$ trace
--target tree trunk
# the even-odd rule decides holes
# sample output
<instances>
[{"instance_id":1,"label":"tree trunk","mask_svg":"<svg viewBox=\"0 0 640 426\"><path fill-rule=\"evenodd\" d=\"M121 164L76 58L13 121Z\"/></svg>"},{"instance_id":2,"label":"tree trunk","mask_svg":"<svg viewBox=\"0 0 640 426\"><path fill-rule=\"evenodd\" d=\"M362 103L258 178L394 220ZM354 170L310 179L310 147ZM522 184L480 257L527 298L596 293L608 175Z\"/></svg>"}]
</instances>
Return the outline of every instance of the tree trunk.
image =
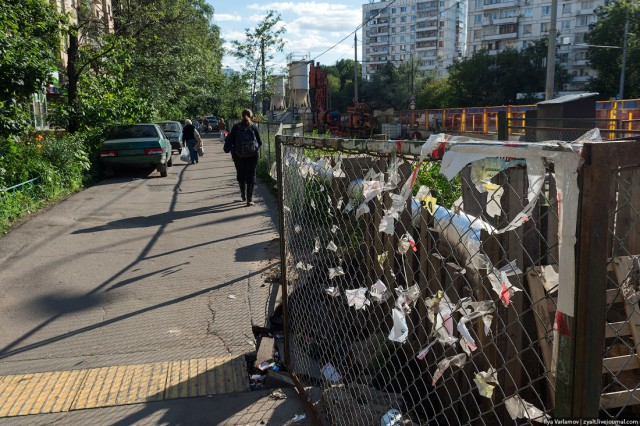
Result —
<instances>
[{"instance_id":1,"label":"tree trunk","mask_svg":"<svg viewBox=\"0 0 640 426\"><path fill-rule=\"evenodd\" d=\"M79 128L79 113L77 109L78 80L77 65L79 51L78 42L78 37L77 33L72 32L69 37L69 46L67 50L68 59L67 66L68 91L67 96L67 101L69 117L68 125L67 129L69 133L75 133Z\"/></svg>"}]
</instances>

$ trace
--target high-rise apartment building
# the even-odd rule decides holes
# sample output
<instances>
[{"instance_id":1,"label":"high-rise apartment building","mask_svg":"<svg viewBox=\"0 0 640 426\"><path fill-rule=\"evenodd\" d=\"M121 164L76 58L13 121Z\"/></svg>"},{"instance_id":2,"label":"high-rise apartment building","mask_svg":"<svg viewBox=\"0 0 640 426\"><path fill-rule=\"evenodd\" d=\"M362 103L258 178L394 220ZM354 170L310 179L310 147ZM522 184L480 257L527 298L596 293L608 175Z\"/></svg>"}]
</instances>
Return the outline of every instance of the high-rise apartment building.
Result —
<instances>
[{"instance_id":1,"label":"high-rise apartment building","mask_svg":"<svg viewBox=\"0 0 640 426\"><path fill-rule=\"evenodd\" d=\"M388 61L397 64L419 58L422 69L436 71L439 76L447 76L446 68L457 59L470 56L483 49L494 55L508 48L522 49L534 41L548 37L551 14L551 0L393 0L379 1L370 0L363 7L363 77L367 78ZM569 0L558 2L556 27L557 31L558 61L574 78L562 90L583 90L594 71L588 67L587 56L588 47L584 41L589 25L596 20L594 9L604 4L606 0Z\"/></svg>"},{"instance_id":2,"label":"high-rise apartment building","mask_svg":"<svg viewBox=\"0 0 640 426\"><path fill-rule=\"evenodd\" d=\"M484 48L492 55L508 48L521 49L536 40L548 37L551 18L551 0L468 0L467 57ZM561 89L566 90L583 90L589 78L594 72L587 64L587 47L584 40L589 25L597 20L593 9L604 4L606 0L569 0L558 2L556 26L557 33L558 61L573 77L571 82Z\"/></svg>"},{"instance_id":3,"label":"high-rise apartment building","mask_svg":"<svg viewBox=\"0 0 640 426\"><path fill-rule=\"evenodd\" d=\"M464 55L466 38L465 33L466 1L444 0L387 0L377 2L371 1L363 6L363 77L366 79L387 62L398 64L412 60L419 64L422 69L436 72L441 76L446 75L446 68Z\"/></svg>"}]
</instances>

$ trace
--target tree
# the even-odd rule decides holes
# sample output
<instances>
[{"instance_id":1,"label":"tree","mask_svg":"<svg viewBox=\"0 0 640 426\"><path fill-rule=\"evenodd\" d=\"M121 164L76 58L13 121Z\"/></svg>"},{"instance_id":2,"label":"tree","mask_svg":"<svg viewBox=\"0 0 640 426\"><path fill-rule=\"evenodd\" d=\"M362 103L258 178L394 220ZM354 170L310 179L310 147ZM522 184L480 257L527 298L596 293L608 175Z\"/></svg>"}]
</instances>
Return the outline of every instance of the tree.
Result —
<instances>
[{"instance_id":1,"label":"tree","mask_svg":"<svg viewBox=\"0 0 640 426\"><path fill-rule=\"evenodd\" d=\"M86 111L99 112L98 102L104 98L106 107L113 106L108 95L122 98L127 103L137 97L147 119L158 118L183 119L187 114L208 113L220 102L223 79L221 71L222 46L218 27L211 24L214 9L204 0L113 0L114 28L109 28L104 21L96 17L87 2L76 2L76 18L68 29L67 101L66 110L68 121L67 128L72 132L93 123ZM128 118L118 114L105 114L122 122L140 118L141 110L122 108L135 114ZM92 98L92 93L102 93L102 98ZM119 82L109 81L114 76ZM99 88L101 80L106 84ZM112 124L107 121L102 126ZM94 105L85 111L89 104Z\"/></svg>"},{"instance_id":2,"label":"tree","mask_svg":"<svg viewBox=\"0 0 640 426\"><path fill-rule=\"evenodd\" d=\"M590 79L588 86L590 90L598 92L602 98L612 98L618 94L622 67L624 36L624 30L627 19L629 23L626 59L624 97L629 98L640 98L640 5L637 1L619 0L609 3L596 9L597 22L590 25L590 29L585 38L585 42L590 45L588 53L589 64L596 71L597 75ZM594 46L614 46L620 48L616 49Z\"/></svg>"},{"instance_id":3,"label":"tree","mask_svg":"<svg viewBox=\"0 0 640 426\"><path fill-rule=\"evenodd\" d=\"M328 66L320 66L322 70L328 73L329 87L329 97L331 101L331 109L339 111L346 111L347 107L353 106L354 94L354 71L355 61L350 59L342 59L337 61L334 65ZM361 82L361 68L358 66L358 78Z\"/></svg>"},{"instance_id":4,"label":"tree","mask_svg":"<svg viewBox=\"0 0 640 426\"><path fill-rule=\"evenodd\" d=\"M256 104L256 95L259 83L261 87L261 98L264 114L266 105L265 99L267 78L272 75L272 71L269 67L269 61L273 60L276 53L284 51L284 41L281 36L287 31L281 24L281 15L273 10L269 10L264 18L253 29L245 28L245 41L232 40L232 45L234 49L233 54L236 57L244 61L243 74L249 76L251 83L251 88L252 110L255 110ZM259 75L258 70L261 71Z\"/></svg>"},{"instance_id":5,"label":"tree","mask_svg":"<svg viewBox=\"0 0 640 426\"><path fill-rule=\"evenodd\" d=\"M544 91L546 79L546 70L545 66L547 39L542 39L521 50L507 49L494 55L489 55L487 51L483 50L449 67L450 99L455 107L512 104L520 103L533 100L533 94ZM570 80L570 76L557 61L555 72L555 85L559 87ZM519 100L517 94L525 94L524 98Z\"/></svg>"},{"instance_id":6,"label":"tree","mask_svg":"<svg viewBox=\"0 0 640 426\"><path fill-rule=\"evenodd\" d=\"M2 84L0 91L0 137L19 131L28 125L29 117L27 104L30 97L36 92L41 92L51 79L52 71L56 69L55 54L60 45L59 26L62 18L46 0L0 0L0 80Z\"/></svg>"},{"instance_id":7,"label":"tree","mask_svg":"<svg viewBox=\"0 0 640 426\"><path fill-rule=\"evenodd\" d=\"M371 102L375 101L375 107L382 108L408 109L409 107L411 96L416 94L416 90L422 83L425 78L426 73L419 68L420 62L416 59L401 64L397 66L390 62L383 65L362 88L363 97Z\"/></svg>"}]
</instances>

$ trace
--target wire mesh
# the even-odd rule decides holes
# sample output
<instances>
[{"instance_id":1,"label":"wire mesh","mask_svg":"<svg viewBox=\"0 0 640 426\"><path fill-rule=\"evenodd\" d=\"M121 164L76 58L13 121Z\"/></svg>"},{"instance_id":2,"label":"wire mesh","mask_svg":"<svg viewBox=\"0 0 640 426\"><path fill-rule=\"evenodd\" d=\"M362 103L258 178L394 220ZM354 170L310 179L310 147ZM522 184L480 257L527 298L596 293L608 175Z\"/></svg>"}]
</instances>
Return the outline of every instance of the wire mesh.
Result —
<instances>
[{"instance_id":1,"label":"wire mesh","mask_svg":"<svg viewBox=\"0 0 640 426\"><path fill-rule=\"evenodd\" d=\"M558 258L558 219L555 183L551 169L542 170L539 196L530 199L527 162L512 158L477 163L483 167L468 166L449 181L441 174L439 161L417 161L414 157L381 151L363 153L345 149L314 148L314 142L301 145L301 138L283 139L281 168L285 250L287 255L289 365L305 386L320 386L324 411L331 424L365 425L376 424L508 424L519 418L523 424L547 419L555 400L552 321ZM507 225L516 223L511 231L501 232Z\"/></svg>"},{"instance_id":2,"label":"wire mesh","mask_svg":"<svg viewBox=\"0 0 640 426\"><path fill-rule=\"evenodd\" d=\"M605 341L603 357L603 369L601 410L609 418L628 418L640 416L640 363L637 356L638 346L640 342L640 308L638 304L640 280L640 168L631 168L614 173L615 196L609 219L609 246L610 260L608 266Z\"/></svg>"}]
</instances>

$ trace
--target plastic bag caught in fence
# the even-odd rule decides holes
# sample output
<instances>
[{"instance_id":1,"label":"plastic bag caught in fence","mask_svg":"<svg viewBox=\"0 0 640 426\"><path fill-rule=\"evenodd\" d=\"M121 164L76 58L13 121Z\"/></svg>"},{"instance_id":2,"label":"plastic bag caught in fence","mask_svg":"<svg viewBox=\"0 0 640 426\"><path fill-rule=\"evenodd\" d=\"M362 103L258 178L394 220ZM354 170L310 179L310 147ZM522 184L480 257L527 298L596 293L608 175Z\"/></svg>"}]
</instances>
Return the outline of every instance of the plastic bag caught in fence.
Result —
<instances>
[{"instance_id":1,"label":"plastic bag caught in fence","mask_svg":"<svg viewBox=\"0 0 640 426\"><path fill-rule=\"evenodd\" d=\"M512 419L515 420L518 418L525 418L542 423L545 420L550 420L550 417L532 404L524 400L517 395L514 395L504 401L508 412Z\"/></svg>"},{"instance_id":2,"label":"plastic bag caught in fence","mask_svg":"<svg viewBox=\"0 0 640 426\"><path fill-rule=\"evenodd\" d=\"M450 365L454 365L460 367L461 367L466 363L466 359L467 355L463 353L454 356L448 357L438 363L437 369L433 376L432 385L433 387L441 377L444 372Z\"/></svg>"}]
</instances>

